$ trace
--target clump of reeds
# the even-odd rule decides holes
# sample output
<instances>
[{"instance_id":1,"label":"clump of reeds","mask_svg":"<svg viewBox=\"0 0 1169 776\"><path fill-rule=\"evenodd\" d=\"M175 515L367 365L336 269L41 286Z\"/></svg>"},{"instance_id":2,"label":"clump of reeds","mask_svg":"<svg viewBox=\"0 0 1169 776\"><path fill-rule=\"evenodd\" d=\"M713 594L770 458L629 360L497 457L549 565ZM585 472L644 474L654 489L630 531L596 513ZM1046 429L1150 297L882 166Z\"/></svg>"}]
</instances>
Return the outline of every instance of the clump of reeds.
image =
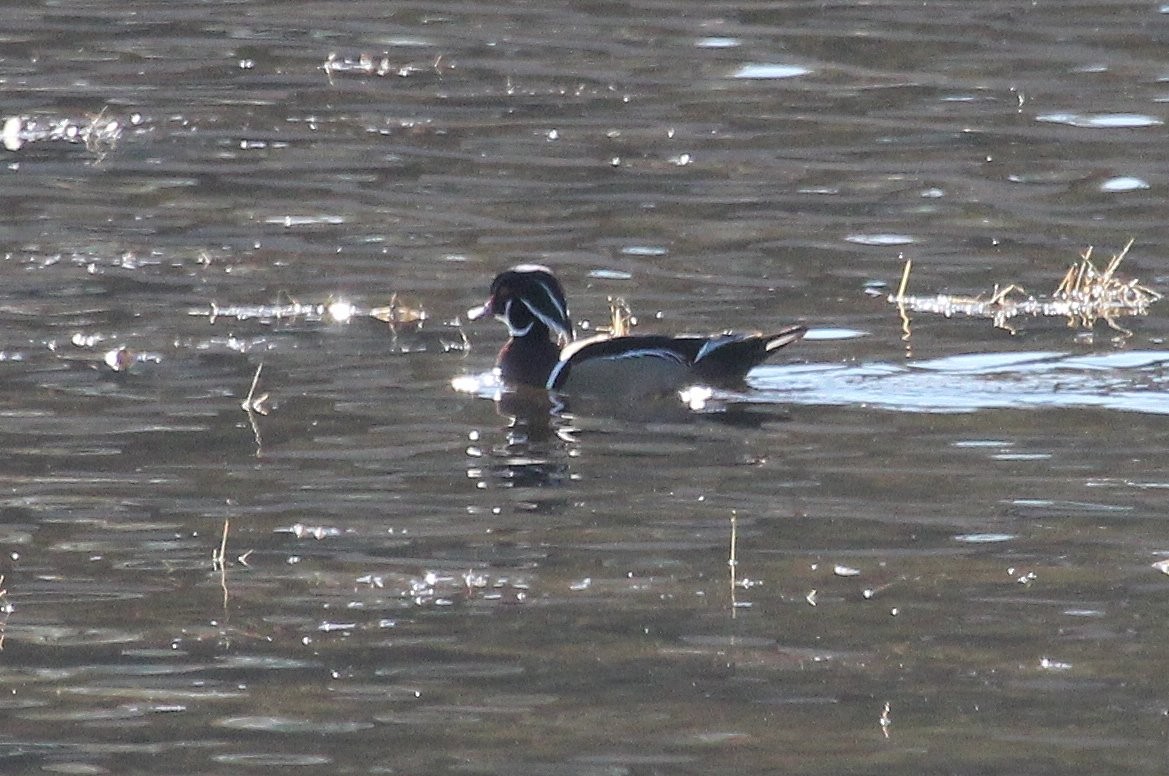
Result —
<instances>
[{"instance_id":1,"label":"clump of reeds","mask_svg":"<svg viewBox=\"0 0 1169 776\"><path fill-rule=\"evenodd\" d=\"M1018 317L1065 317L1070 328L1092 329L1098 321L1104 321L1109 327L1128 337L1132 333L1117 322L1121 317L1147 314L1149 306L1162 298L1161 294L1143 285L1136 279L1121 280L1115 273L1133 245L1131 239L1119 253L1114 254L1102 270L1092 262L1092 247L1087 248L1078 261L1068 268L1051 296L1034 296L1017 284L996 285L988 297L981 294L974 296L939 294L932 296L909 296L905 295L912 264L911 260L906 261L898 292L887 297L889 302L897 305L904 319L907 312L922 312L940 314L948 317L959 315L992 319L994 326L1016 333L1010 321Z\"/></svg>"},{"instance_id":2,"label":"clump of reeds","mask_svg":"<svg viewBox=\"0 0 1169 776\"><path fill-rule=\"evenodd\" d=\"M632 328L636 325L637 321L625 299L620 297L609 297L610 317L610 324L608 332L611 336L618 337L630 335Z\"/></svg>"}]
</instances>

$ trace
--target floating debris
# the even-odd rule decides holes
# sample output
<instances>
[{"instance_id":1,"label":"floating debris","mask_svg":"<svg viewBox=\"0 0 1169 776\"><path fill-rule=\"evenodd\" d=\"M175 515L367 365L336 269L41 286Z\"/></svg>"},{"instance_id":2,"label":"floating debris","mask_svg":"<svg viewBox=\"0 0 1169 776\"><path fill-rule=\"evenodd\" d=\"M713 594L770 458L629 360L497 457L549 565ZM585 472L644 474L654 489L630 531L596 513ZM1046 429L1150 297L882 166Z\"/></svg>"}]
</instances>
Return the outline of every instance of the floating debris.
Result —
<instances>
[{"instance_id":1,"label":"floating debris","mask_svg":"<svg viewBox=\"0 0 1169 776\"><path fill-rule=\"evenodd\" d=\"M335 527L322 525L315 525L311 526L300 523L297 523L290 526L275 529L275 533L289 533L299 540L308 537L318 540L337 537L342 535L341 529Z\"/></svg>"},{"instance_id":2,"label":"floating debris","mask_svg":"<svg viewBox=\"0 0 1169 776\"><path fill-rule=\"evenodd\" d=\"M124 126L123 122L108 116L104 110L95 116L55 118L28 116L11 116L4 119L0 135L0 142L6 150L14 152L31 143L58 142L73 144L83 144L93 153L103 153L112 149L121 136ZM129 119L131 124L141 123L141 117L136 114Z\"/></svg>"},{"instance_id":3,"label":"floating debris","mask_svg":"<svg viewBox=\"0 0 1169 776\"><path fill-rule=\"evenodd\" d=\"M399 598L408 601L417 607L450 606L469 599L510 604L524 603L528 598L531 584L524 578L492 577L487 573L471 569L460 574L442 573L431 570L423 571L420 577L395 573L383 574L365 574L355 580L358 586L380 591L397 589ZM395 620L380 620L378 626L383 628L396 626Z\"/></svg>"},{"instance_id":4,"label":"floating debris","mask_svg":"<svg viewBox=\"0 0 1169 776\"><path fill-rule=\"evenodd\" d=\"M369 316L389 324L394 325L421 323L427 319L427 313L421 308L400 302L396 293L391 296L389 305L382 307L376 307L369 310Z\"/></svg>"},{"instance_id":5,"label":"floating debris","mask_svg":"<svg viewBox=\"0 0 1169 776\"><path fill-rule=\"evenodd\" d=\"M77 331L70 336L69 343L77 349L84 352L80 355L60 349L56 342L49 343L49 349L57 353L66 361L90 368L122 374L134 373L140 365L153 365L163 363L164 357L163 353L135 350L124 344L118 344L111 347L105 344L109 339L106 334ZM13 357L6 359L0 353L0 360L21 360Z\"/></svg>"},{"instance_id":6,"label":"floating debris","mask_svg":"<svg viewBox=\"0 0 1169 776\"><path fill-rule=\"evenodd\" d=\"M391 348L404 353L437 348L443 352L467 352L471 347L459 319L444 322L437 328L426 330L425 325L429 318L427 311L418 305L404 301L396 293L391 296L388 305L364 308L345 299L335 298L322 302L305 303L280 295L279 301L271 304L241 304L221 305L213 300L208 307L188 309L188 315L194 317L206 317L213 326L220 318L242 323L253 321L263 326L302 325L348 325L371 319L387 325L392 339ZM400 335L407 337L405 341L399 342Z\"/></svg>"},{"instance_id":7,"label":"floating debris","mask_svg":"<svg viewBox=\"0 0 1169 776\"><path fill-rule=\"evenodd\" d=\"M1143 285L1136 279L1121 280L1114 274L1134 243L1131 239L1120 252L1113 255L1103 271L1091 261L1092 247L1087 248L1078 262L1071 265L1051 296L1033 296L1017 284L996 285L989 297L942 294L931 296L905 296L912 260L906 261L898 293L888 295L888 302L897 305L902 316L904 328L908 335L908 311L939 314L949 317L957 315L992 319L994 327L1017 333L1009 321L1018 317L1066 317L1068 327L1091 329L1101 320L1114 330L1129 337L1133 333L1117 323L1118 318L1147 314L1149 306L1162 298L1162 294Z\"/></svg>"},{"instance_id":8,"label":"floating debris","mask_svg":"<svg viewBox=\"0 0 1169 776\"><path fill-rule=\"evenodd\" d=\"M425 309L399 302L397 294L393 294L388 305L364 310L345 299L332 299L323 303L303 303L294 300L272 304L243 304L222 306L213 301L208 308L188 310L188 314L197 317L208 316L213 324L222 317L239 321L256 320L262 323L305 322L350 323L362 317L369 317L392 325L421 324L428 318Z\"/></svg>"},{"instance_id":9,"label":"floating debris","mask_svg":"<svg viewBox=\"0 0 1169 776\"><path fill-rule=\"evenodd\" d=\"M372 75L382 77L392 75L407 77L430 71L440 74L445 70L453 69L453 65L444 64L442 54L429 63L412 62L401 64L392 62L387 51L379 55L363 53L355 57L343 56L331 51L321 68L331 77L336 74Z\"/></svg>"},{"instance_id":10,"label":"floating debris","mask_svg":"<svg viewBox=\"0 0 1169 776\"><path fill-rule=\"evenodd\" d=\"M103 361L113 372L127 372L134 364L138 363L139 358L138 354L124 346L119 346L103 354Z\"/></svg>"}]
</instances>

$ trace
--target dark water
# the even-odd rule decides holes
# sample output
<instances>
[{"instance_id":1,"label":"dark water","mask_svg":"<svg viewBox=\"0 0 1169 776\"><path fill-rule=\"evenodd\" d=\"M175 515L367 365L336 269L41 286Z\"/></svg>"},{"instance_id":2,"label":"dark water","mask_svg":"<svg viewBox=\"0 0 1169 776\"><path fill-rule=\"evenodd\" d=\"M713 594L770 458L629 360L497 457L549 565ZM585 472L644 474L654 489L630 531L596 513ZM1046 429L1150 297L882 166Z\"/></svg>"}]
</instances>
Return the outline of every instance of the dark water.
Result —
<instances>
[{"instance_id":1,"label":"dark water","mask_svg":"<svg viewBox=\"0 0 1169 776\"><path fill-rule=\"evenodd\" d=\"M1164 310L1087 333L1055 320L1023 321L1014 336L983 321L915 315L908 340L887 296L912 256L911 292L975 294L1009 282L1047 294L1088 244L1103 258L1136 239L1122 270L1155 290L1167 284L1169 13L1155 3L985 3L923 3L8 3L0 36L0 83L7 150L0 150L0 571L5 591L0 664L0 769L5 773L503 773L507 774L1161 772L1169 733L1169 579L1153 564L1169 556L1165 518L1169 371ZM813 335L752 375L750 393L715 396L705 410L515 418L484 395L453 390L451 380L488 371L504 334L497 324L458 325L496 271L519 260L552 264L569 287L576 319L604 321L609 296L625 297L646 329L774 328L799 319ZM344 302L358 313L335 321L326 305ZM240 409L262 364L250 413Z\"/></svg>"}]
</instances>

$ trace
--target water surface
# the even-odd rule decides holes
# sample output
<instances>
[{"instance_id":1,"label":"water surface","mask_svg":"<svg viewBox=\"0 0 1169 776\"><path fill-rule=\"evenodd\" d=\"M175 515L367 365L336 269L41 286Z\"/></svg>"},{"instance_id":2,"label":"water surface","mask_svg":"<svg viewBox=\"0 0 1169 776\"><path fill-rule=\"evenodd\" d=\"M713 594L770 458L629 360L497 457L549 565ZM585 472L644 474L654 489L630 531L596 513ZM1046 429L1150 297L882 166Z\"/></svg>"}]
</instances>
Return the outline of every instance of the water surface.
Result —
<instances>
[{"instance_id":1,"label":"water surface","mask_svg":"<svg viewBox=\"0 0 1169 776\"><path fill-rule=\"evenodd\" d=\"M1084 333L1059 320L1023 321L1014 335L981 321L915 315L909 334L885 297L913 257L912 293L976 294L1010 282L1048 294L1088 244L1102 257L1136 239L1122 270L1163 291L1166 279L1165 13L1153 3L583 4L157 3L13 5L0 35L4 125L0 194L0 571L3 575L0 766L5 773L525 773L1160 772L1166 727L1164 530L1167 385L1164 312ZM592 328L606 321L609 297L624 297L646 331L776 327L803 320L813 335L752 374L748 389L705 402L549 417L450 384L489 371L503 327L460 321L499 269L522 260L551 264L569 287L574 318Z\"/></svg>"}]
</instances>

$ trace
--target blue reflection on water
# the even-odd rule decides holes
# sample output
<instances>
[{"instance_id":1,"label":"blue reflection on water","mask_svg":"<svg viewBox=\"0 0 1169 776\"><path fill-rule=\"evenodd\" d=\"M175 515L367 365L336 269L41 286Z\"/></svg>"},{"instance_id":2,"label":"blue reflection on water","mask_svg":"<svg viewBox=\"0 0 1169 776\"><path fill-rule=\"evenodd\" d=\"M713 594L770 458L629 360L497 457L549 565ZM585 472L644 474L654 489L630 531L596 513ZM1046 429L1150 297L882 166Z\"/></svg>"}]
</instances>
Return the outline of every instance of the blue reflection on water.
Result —
<instances>
[{"instance_id":1,"label":"blue reflection on water","mask_svg":"<svg viewBox=\"0 0 1169 776\"><path fill-rule=\"evenodd\" d=\"M1043 351L1029 352L967 354L907 363L764 365L751 373L749 382L763 400L789 403L866 406L896 411L954 413L999 408L1052 408L1093 407L1152 414L1169 414L1169 353L1154 351L1129 351L1087 355Z\"/></svg>"}]
</instances>

